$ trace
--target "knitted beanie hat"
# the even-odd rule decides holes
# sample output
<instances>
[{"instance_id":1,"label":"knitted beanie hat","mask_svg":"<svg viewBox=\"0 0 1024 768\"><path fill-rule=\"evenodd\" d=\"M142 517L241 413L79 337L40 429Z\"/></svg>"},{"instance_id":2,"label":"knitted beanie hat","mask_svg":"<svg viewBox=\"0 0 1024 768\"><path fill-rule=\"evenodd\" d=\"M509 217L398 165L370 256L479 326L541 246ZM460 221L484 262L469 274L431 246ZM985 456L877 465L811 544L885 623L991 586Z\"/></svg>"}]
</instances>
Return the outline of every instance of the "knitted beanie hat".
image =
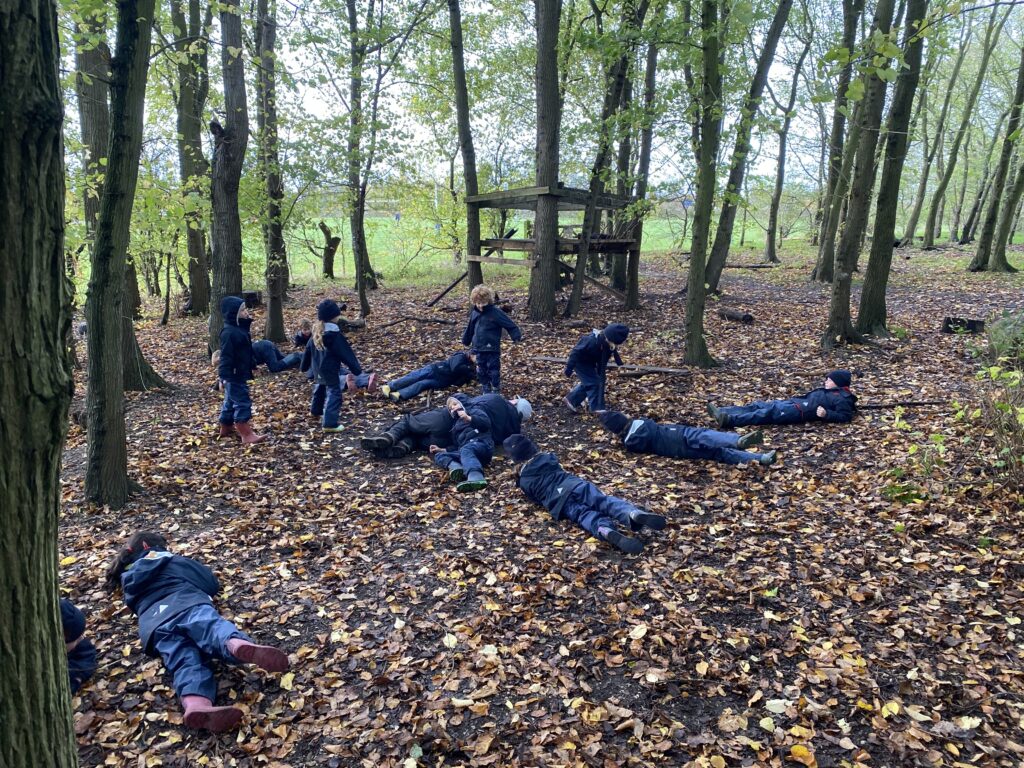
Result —
<instances>
[{"instance_id":1,"label":"knitted beanie hat","mask_svg":"<svg viewBox=\"0 0 1024 768\"><path fill-rule=\"evenodd\" d=\"M852 381L851 373L847 370L843 369L837 369L828 374L828 378L839 388L845 388L850 386Z\"/></svg>"},{"instance_id":2,"label":"knitted beanie hat","mask_svg":"<svg viewBox=\"0 0 1024 768\"><path fill-rule=\"evenodd\" d=\"M331 299L323 299L317 306L317 319L322 322L328 322L332 321L341 314L341 310L337 302Z\"/></svg>"},{"instance_id":3,"label":"knitted beanie hat","mask_svg":"<svg viewBox=\"0 0 1024 768\"><path fill-rule=\"evenodd\" d=\"M620 323L610 323L604 330L604 334L606 339L613 344L619 345L625 342L629 334L630 329L627 325Z\"/></svg>"},{"instance_id":4,"label":"knitted beanie hat","mask_svg":"<svg viewBox=\"0 0 1024 768\"><path fill-rule=\"evenodd\" d=\"M620 412L616 411L606 411L599 414L599 418L603 426L612 433L617 435L624 431L630 422L627 416Z\"/></svg>"},{"instance_id":5,"label":"knitted beanie hat","mask_svg":"<svg viewBox=\"0 0 1024 768\"><path fill-rule=\"evenodd\" d=\"M514 434L505 439L502 444L506 454L513 462L518 463L527 461L539 452L538 446L527 436L520 434Z\"/></svg>"}]
</instances>

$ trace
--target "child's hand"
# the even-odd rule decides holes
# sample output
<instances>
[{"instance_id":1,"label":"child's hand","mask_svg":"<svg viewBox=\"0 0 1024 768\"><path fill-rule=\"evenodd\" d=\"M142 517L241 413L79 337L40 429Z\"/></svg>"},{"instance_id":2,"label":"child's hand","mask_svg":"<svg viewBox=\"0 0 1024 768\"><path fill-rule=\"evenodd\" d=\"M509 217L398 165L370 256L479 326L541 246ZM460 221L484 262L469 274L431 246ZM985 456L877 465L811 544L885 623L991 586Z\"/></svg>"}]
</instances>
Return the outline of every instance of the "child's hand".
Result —
<instances>
[{"instance_id":1,"label":"child's hand","mask_svg":"<svg viewBox=\"0 0 1024 768\"><path fill-rule=\"evenodd\" d=\"M454 414L464 422L471 422L472 419L465 410L461 410Z\"/></svg>"},{"instance_id":2,"label":"child's hand","mask_svg":"<svg viewBox=\"0 0 1024 768\"><path fill-rule=\"evenodd\" d=\"M827 417L827 411L822 406L818 406L816 410L816 414L819 418L824 419Z\"/></svg>"},{"instance_id":3,"label":"child's hand","mask_svg":"<svg viewBox=\"0 0 1024 768\"><path fill-rule=\"evenodd\" d=\"M432 443L429 447L429 452L432 454L436 454L441 452L444 450L439 446Z\"/></svg>"},{"instance_id":4,"label":"child's hand","mask_svg":"<svg viewBox=\"0 0 1024 768\"><path fill-rule=\"evenodd\" d=\"M218 379L217 386L218 391L224 391L225 383L222 379Z\"/></svg>"}]
</instances>

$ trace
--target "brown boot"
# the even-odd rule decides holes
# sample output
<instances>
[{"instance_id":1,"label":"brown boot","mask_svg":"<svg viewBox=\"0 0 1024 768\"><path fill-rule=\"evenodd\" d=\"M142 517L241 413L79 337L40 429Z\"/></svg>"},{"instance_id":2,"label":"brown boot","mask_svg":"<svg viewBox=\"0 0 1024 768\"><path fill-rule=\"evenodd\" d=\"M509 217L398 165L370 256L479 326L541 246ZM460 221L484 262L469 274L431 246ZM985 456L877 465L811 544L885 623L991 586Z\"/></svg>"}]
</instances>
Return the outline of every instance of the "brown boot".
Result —
<instances>
[{"instance_id":1,"label":"brown boot","mask_svg":"<svg viewBox=\"0 0 1024 768\"><path fill-rule=\"evenodd\" d=\"M181 697L184 708L183 722L187 727L195 729L203 729L217 733L226 731L237 727L243 716L242 710L234 707L214 706L210 699L195 695L187 695Z\"/></svg>"},{"instance_id":2,"label":"brown boot","mask_svg":"<svg viewBox=\"0 0 1024 768\"><path fill-rule=\"evenodd\" d=\"M239 437L234 424L229 424L219 423L219 432L217 438L219 440L234 437Z\"/></svg>"},{"instance_id":3,"label":"brown boot","mask_svg":"<svg viewBox=\"0 0 1024 768\"><path fill-rule=\"evenodd\" d=\"M234 426L240 436L243 444L251 444L260 443L267 440L267 436L254 433L248 422L236 422Z\"/></svg>"},{"instance_id":4,"label":"brown boot","mask_svg":"<svg viewBox=\"0 0 1024 768\"><path fill-rule=\"evenodd\" d=\"M252 663L267 671L274 672L283 672L288 670L290 665L287 655L277 647L255 644L241 638L235 637L227 641L227 651L238 660L245 663Z\"/></svg>"}]
</instances>

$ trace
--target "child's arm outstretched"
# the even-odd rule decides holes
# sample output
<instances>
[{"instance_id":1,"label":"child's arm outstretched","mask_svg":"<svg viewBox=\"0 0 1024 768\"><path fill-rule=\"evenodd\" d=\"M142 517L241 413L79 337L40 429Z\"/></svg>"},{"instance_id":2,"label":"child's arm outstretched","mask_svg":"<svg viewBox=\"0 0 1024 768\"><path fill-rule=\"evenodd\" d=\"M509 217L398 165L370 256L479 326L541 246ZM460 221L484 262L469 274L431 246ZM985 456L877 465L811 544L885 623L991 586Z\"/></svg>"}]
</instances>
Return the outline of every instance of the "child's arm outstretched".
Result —
<instances>
[{"instance_id":1,"label":"child's arm outstretched","mask_svg":"<svg viewBox=\"0 0 1024 768\"><path fill-rule=\"evenodd\" d=\"M522 338L522 334L521 330L518 326L504 311L499 308L495 307L498 320L500 326L507 331L509 336L514 343L519 342Z\"/></svg>"}]
</instances>

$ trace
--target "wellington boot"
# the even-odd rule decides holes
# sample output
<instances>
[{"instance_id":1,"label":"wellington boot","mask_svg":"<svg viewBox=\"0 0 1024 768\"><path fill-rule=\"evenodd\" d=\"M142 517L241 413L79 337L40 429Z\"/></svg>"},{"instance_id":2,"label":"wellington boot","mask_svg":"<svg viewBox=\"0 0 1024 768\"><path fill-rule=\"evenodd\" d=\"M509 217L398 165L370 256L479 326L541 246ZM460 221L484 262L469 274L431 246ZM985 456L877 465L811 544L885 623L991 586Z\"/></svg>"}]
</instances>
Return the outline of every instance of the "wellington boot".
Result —
<instances>
[{"instance_id":1,"label":"wellington boot","mask_svg":"<svg viewBox=\"0 0 1024 768\"><path fill-rule=\"evenodd\" d=\"M264 442L269 438L265 435L261 435L254 433L248 422L236 422L235 427L241 438L243 444L252 444Z\"/></svg>"},{"instance_id":2,"label":"wellington boot","mask_svg":"<svg viewBox=\"0 0 1024 768\"><path fill-rule=\"evenodd\" d=\"M739 438L736 446L740 449L745 449L757 445L763 444L764 440L763 431L757 430L746 434Z\"/></svg>"},{"instance_id":3,"label":"wellington boot","mask_svg":"<svg viewBox=\"0 0 1024 768\"><path fill-rule=\"evenodd\" d=\"M612 530L605 534L606 540L616 548L625 553L630 554L636 554L642 551L644 545L641 541L624 535L616 531Z\"/></svg>"},{"instance_id":4,"label":"wellington boot","mask_svg":"<svg viewBox=\"0 0 1024 768\"><path fill-rule=\"evenodd\" d=\"M182 696L182 703L184 707L184 723L187 727L195 729L203 729L218 733L236 728L242 719L243 711L234 707L214 706L211 700L204 697L192 695Z\"/></svg>"},{"instance_id":5,"label":"wellington boot","mask_svg":"<svg viewBox=\"0 0 1024 768\"><path fill-rule=\"evenodd\" d=\"M227 438L235 438L240 437L233 424L229 424L219 423L219 430L217 438L219 440Z\"/></svg>"},{"instance_id":6,"label":"wellington boot","mask_svg":"<svg viewBox=\"0 0 1024 768\"><path fill-rule=\"evenodd\" d=\"M267 671L274 672L283 672L288 670L290 665L287 655L276 647L264 645L258 645L240 638L231 638L227 644L227 651L238 660L245 663L252 663Z\"/></svg>"}]
</instances>

